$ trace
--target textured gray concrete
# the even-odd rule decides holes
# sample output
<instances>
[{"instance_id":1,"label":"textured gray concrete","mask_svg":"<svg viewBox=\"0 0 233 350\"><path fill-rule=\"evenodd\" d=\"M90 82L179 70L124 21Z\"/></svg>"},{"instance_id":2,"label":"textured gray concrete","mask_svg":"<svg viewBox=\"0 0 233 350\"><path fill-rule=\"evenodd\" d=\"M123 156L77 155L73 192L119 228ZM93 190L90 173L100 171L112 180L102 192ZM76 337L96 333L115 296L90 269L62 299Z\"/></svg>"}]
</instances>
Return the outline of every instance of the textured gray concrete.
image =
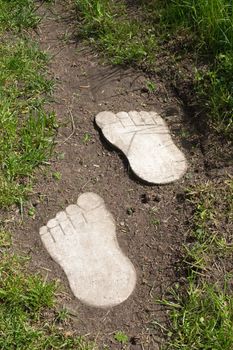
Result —
<instances>
[{"instance_id":1,"label":"textured gray concrete","mask_svg":"<svg viewBox=\"0 0 233 350\"><path fill-rule=\"evenodd\" d=\"M106 208L103 199L95 193L84 193L78 199L77 204L68 206L65 210L60 212L44 226L40 229L40 233L43 244L50 254L53 259L61 266L66 274L73 292L75 296L85 303L98 307L107 307L116 305L122 302L128 298L134 289L136 282L136 272L131 262L122 252L118 244L116 236L116 229L113 217Z\"/></svg>"},{"instance_id":2,"label":"textured gray concrete","mask_svg":"<svg viewBox=\"0 0 233 350\"><path fill-rule=\"evenodd\" d=\"M106 111L98 114L95 119L97 124L101 129L104 136L109 142L121 150L126 156L133 171L138 177L147 182L154 184L166 184L177 180L183 176L187 169L187 163L184 155L173 142L168 128L164 120L155 112L135 111L127 112L120 112L116 114Z\"/></svg>"}]
</instances>

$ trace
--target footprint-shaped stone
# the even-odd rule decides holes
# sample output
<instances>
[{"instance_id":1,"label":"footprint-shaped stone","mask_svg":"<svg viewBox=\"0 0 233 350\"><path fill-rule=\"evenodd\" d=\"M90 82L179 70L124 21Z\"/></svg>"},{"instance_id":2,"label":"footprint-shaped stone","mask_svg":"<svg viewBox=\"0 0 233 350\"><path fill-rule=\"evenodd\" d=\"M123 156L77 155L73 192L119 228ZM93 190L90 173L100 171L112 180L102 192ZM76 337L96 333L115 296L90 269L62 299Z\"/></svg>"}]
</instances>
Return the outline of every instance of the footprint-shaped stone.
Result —
<instances>
[{"instance_id":1,"label":"footprint-shaped stone","mask_svg":"<svg viewBox=\"0 0 233 350\"><path fill-rule=\"evenodd\" d=\"M175 181L182 177L187 169L187 163L184 154L177 148L172 139L168 128L164 120L155 112L135 111L114 113L106 111L98 114L95 118L97 124L100 128L105 138L112 144L121 150L125 154L134 173L143 180L149 183L158 184L163 184Z\"/></svg>"},{"instance_id":2,"label":"footprint-shaped stone","mask_svg":"<svg viewBox=\"0 0 233 350\"><path fill-rule=\"evenodd\" d=\"M107 209L102 198L94 193L85 193L80 195L75 205L69 205L65 210L60 212L44 226L40 230L40 234L44 245L52 257L62 268L66 274L71 288L75 296L85 303L98 307L107 307L116 305L122 302L128 298L134 289L136 282L136 272L130 260L124 255L119 246L116 236L116 229L113 217Z\"/></svg>"}]
</instances>

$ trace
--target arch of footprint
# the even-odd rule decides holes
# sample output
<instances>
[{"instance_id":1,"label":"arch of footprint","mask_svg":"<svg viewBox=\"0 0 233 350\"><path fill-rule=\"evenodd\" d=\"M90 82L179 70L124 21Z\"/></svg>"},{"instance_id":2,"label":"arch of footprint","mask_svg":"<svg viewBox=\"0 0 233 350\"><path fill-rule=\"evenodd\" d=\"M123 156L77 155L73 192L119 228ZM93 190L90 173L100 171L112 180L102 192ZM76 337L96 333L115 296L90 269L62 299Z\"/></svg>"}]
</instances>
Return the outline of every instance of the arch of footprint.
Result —
<instances>
[{"instance_id":1,"label":"arch of footprint","mask_svg":"<svg viewBox=\"0 0 233 350\"><path fill-rule=\"evenodd\" d=\"M43 244L53 259L59 264L66 274L72 291L76 297L86 304L98 307L110 307L121 303L130 296L136 286L136 272L131 262L123 253L118 244L114 219L106 207L103 199L96 194L88 192L80 195L76 204L69 205L65 210L58 213L55 218L50 219L46 226L41 227L40 234ZM114 113L106 111L97 114L95 120L107 141L122 151L127 158L133 172L144 181L153 184L164 184L175 181L182 177L187 169L187 163L184 155L173 142L168 128L164 120L155 112L135 111Z\"/></svg>"}]
</instances>

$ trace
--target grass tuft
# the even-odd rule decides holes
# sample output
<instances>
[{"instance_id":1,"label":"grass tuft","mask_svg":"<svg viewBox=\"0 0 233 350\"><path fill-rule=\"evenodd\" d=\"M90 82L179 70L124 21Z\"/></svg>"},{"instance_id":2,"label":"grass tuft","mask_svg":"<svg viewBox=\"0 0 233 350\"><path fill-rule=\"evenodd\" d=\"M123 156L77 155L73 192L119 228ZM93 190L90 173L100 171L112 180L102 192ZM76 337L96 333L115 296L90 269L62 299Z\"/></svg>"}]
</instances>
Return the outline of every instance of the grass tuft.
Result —
<instances>
[{"instance_id":1,"label":"grass tuft","mask_svg":"<svg viewBox=\"0 0 233 350\"><path fill-rule=\"evenodd\" d=\"M183 28L187 29L195 41L195 49L201 59L204 56L208 66L198 71L196 77L196 92L199 99L199 104L203 105L208 115L214 126L219 132L223 132L230 137L233 130L233 86L232 82L233 70L233 5L231 0L169 0L161 2L161 15L162 21L167 27L167 31L175 32L175 35L179 35Z\"/></svg>"},{"instance_id":2,"label":"grass tuft","mask_svg":"<svg viewBox=\"0 0 233 350\"><path fill-rule=\"evenodd\" d=\"M96 47L114 64L137 64L151 70L156 69L156 53L164 52L163 46L170 42L172 47L178 38L183 37L189 46L189 50L196 59L205 63L203 68L193 60L193 64L197 66L197 74L193 76L196 101L202 111L202 118L207 117L206 121L219 132L223 132L227 137L232 137L233 125L233 87L232 83L233 67L233 12L231 0L160 0L139 1L130 6L127 1L97 0L76 0L78 23L78 32L81 37L87 39ZM182 60L186 58L187 50L180 49L176 56ZM170 56L175 54L171 49ZM182 74L176 71L175 75ZM165 66L170 64L165 62Z\"/></svg>"},{"instance_id":3,"label":"grass tuft","mask_svg":"<svg viewBox=\"0 0 233 350\"><path fill-rule=\"evenodd\" d=\"M215 53L219 53L231 50L233 49L233 9L231 0L166 0L162 5L165 9L163 14L166 21L168 23L174 28L175 27L185 26L194 30L198 37L198 41L199 45L203 46L205 50L210 50Z\"/></svg>"},{"instance_id":4,"label":"grass tuft","mask_svg":"<svg viewBox=\"0 0 233 350\"><path fill-rule=\"evenodd\" d=\"M159 302L168 307L169 311L170 326L166 333L168 337L168 342L164 349L173 350L186 350L190 349L197 350L203 349L204 350L230 350L233 346L233 332L232 334L233 320L232 267L229 261L232 261L233 251L233 246L232 237L230 233L232 231L233 195L233 183L231 178L219 183L208 182L198 187L196 186L187 191L187 198L193 209L193 215L190 222L191 226L191 230L189 234L190 243L186 243L184 251L184 264L186 268L188 276L187 281L185 285L178 285L170 291L168 298Z\"/></svg>"},{"instance_id":5,"label":"grass tuft","mask_svg":"<svg viewBox=\"0 0 233 350\"><path fill-rule=\"evenodd\" d=\"M25 29L30 28L34 28L39 22L39 17L35 15L35 4L33 0L0 0L0 31L5 30L13 30L19 32Z\"/></svg>"},{"instance_id":6,"label":"grass tuft","mask_svg":"<svg viewBox=\"0 0 233 350\"><path fill-rule=\"evenodd\" d=\"M173 305L166 302L164 303L173 308L170 314L172 321L172 328L169 333L171 340L166 349L179 350L186 350L190 349L197 350L203 349L204 350L228 350L232 348L233 344L233 335L232 331L233 323L233 294L229 290L227 280L224 289L218 287L207 283L203 283L198 285L190 279L186 296L181 297L174 292L173 295L176 301Z\"/></svg>"},{"instance_id":7,"label":"grass tuft","mask_svg":"<svg viewBox=\"0 0 233 350\"><path fill-rule=\"evenodd\" d=\"M54 312L54 297L57 286L54 282L45 282L40 275L28 275L25 265L28 259L10 254L6 247L6 242L8 238L8 234L6 231L5 238L0 240L0 251L4 251L0 255L1 260L0 267L0 349L7 350L13 349L20 350L28 349L39 350L49 349L88 350L93 350L93 344L89 344L81 337L75 335L70 332L66 333L64 326L64 319L58 320ZM0 237L5 235L3 230Z\"/></svg>"},{"instance_id":8,"label":"grass tuft","mask_svg":"<svg viewBox=\"0 0 233 350\"><path fill-rule=\"evenodd\" d=\"M156 44L155 36L151 33L149 35L150 28L146 24L142 27L140 22L137 18L129 17L127 13L124 1L119 1L116 3L111 0L82 0L76 2L78 22L78 33L80 37L87 39L97 47L105 56L110 57L111 63L120 65L127 64L140 63L146 60L151 60Z\"/></svg>"},{"instance_id":9,"label":"grass tuft","mask_svg":"<svg viewBox=\"0 0 233 350\"><path fill-rule=\"evenodd\" d=\"M46 112L43 106L49 93L52 89L52 82L46 78L45 71L47 60L46 55L22 35L22 30L36 26L38 19L35 15L35 2L30 0L0 0L0 31L2 35L0 43L0 183L0 207L22 202L30 189L34 169L48 159L53 147L53 140L56 128L55 114ZM61 313L59 318L54 304L55 294L57 287L54 282L46 282L39 274L33 275L29 274L27 264L28 258L16 256L11 250L11 235L1 227L0 232L0 350L23 350L27 349L36 350L54 349L79 350L92 350L94 346L75 334L66 327L65 312Z\"/></svg>"},{"instance_id":10,"label":"grass tuft","mask_svg":"<svg viewBox=\"0 0 233 350\"><path fill-rule=\"evenodd\" d=\"M1 164L0 173L0 207L8 206L14 203L20 203L25 197L30 188L31 177L35 168L47 160L51 154L56 127L55 114L44 111L45 96L51 92L52 88L52 82L48 80L42 70L44 70L47 60L46 55L38 49L36 45L22 39L18 39L13 42L6 41L2 41L0 45L0 97L1 101L0 110L0 160Z\"/></svg>"}]
</instances>

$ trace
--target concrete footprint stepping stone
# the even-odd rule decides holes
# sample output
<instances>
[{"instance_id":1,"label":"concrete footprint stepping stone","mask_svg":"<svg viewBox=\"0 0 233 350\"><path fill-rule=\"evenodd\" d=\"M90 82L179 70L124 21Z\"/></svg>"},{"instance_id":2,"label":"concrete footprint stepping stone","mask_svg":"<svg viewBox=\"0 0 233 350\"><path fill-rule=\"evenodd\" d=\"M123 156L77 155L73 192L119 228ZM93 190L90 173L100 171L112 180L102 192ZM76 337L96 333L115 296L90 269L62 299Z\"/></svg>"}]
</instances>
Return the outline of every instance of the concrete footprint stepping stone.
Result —
<instances>
[{"instance_id":1,"label":"concrete footprint stepping stone","mask_svg":"<svg viewBox=\"0 0 233 350\"><path fill-rule=\"evenodd\" d=\"M96 115L95 119L96 123L102 131L103 135L110 143L118 148L125 154L134 173L140 178L148 183L157 184L166 184L177 180L183 176L187 169L187 163L184 155L173 142L168 128L164 120L155 112L136 111L113 113L109 111L104 111Z\"/></svg>"},{"instance_id":2,"label":"concrete footprint stepping stone","mask_svg":"<svg viewBox=\"0 0 233 350\"><path fill-rule=\"evenodd\" d=\"M76 297L85 303L98 307L108 307L116 305L127 299L134 290L136 282L136 272L130 260L124 255L119 246L116 236L116 228L114 220L110 212L108 211L102 198L94 193L85 193L80 195L75 205L69 205L65 210L60 212L44 226L40 229L40 233L43 244L50 254L53 259L61 266L68 278L71 289Z\"/></svg>"}]
</instances>

